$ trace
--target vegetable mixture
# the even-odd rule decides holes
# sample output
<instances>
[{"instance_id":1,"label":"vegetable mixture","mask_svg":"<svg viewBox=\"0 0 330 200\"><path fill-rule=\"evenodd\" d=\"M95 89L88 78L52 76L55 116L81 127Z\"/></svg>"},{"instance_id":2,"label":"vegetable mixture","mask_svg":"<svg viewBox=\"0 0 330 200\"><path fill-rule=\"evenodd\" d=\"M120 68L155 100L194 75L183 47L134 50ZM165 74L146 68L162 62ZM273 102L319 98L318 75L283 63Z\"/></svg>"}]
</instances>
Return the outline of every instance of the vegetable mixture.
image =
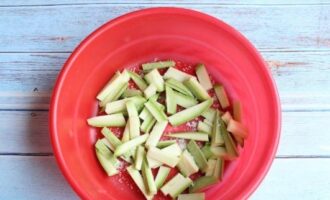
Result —
<instances>
[{"instance_id":1,"label":"vegetable mixture","mask_svg":"<svg viewBox=\"0 0 330 200\"><path fill-rule=\"evenodd\" d=\"M221 181L223 177L225 160L233 160L239 156L239 147L243 147L244 141L248 135L245 126L241 123L242 115L242 106L239 101L230 102L226 93L224 86L211 80L206 67L202 64L198 64L195 69L196 76L177 69L176 62L170 60L142 64L141 73L125 70L116 73L96 97L99 102L100 109L106 113L86 120L90 126L101 127L102 139L98 139L95 145L96 156L99 162L109 177L119 173L118 165L122 162L130 163L126 169L129 174L146 199L152 199L160 190L164 195L181 200L196 200L205 199L204 190ZM196 126L193 130L177 132L175 127L186 126L194 122ZM110 129L114 127L123 127L124 130L120 138ZM177 173L173 177L169 177L170 172L173 168L177 168ZM182 140L187 141L186 145L179 145Z\"/></svg>"}]
</instances>

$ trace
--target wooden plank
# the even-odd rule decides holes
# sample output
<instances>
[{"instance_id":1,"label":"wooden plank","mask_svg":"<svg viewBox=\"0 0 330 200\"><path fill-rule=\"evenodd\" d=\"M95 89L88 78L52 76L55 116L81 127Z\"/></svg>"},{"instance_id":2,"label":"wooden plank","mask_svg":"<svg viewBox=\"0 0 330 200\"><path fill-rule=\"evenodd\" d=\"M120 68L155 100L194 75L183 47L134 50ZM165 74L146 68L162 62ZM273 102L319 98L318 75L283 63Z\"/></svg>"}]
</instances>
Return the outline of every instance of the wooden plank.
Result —
<instances>
[{"instance_id":1,"label":"wooden plank","mask_svg":"<svg viewBox=\"0 0 330 200\"><path fill-rule=\"evenodd\" d=\"M47 199L51 200L56 199L79 199L68 185L60 173L54 161L53 157L37 157L31 156L27 157L21 156L0 156L0 170L7 173L2 173L2 177L0 180L0 199ZM330 182L330 170L329 172L330 159L275 159L271 169L266 178L256 192L252 195L251 199L330 199L330 192L328 189Z\"/></svg>"},{"instance_id":2,"label":"wooden plank","mask_svg":"<svg viewBox=\"0 0 330 200\"><path fill-rule=\"evenodd\" d=\"M330 110L330 89L330 79L328 78L330 74L330 52L263 52L263 56L268 62L274 78L275 78L284 110ZM1 68L0 73L0 109L48 109L50 96L56 77L69 54L65 53L0 53L0 64Z\"/></svg>"},{"instance_id":3,"label":"wooden plank","mask_svg":"<svg viewBox=\"0 0 330 200\"><path fill-rule=\"evenodd\" d=\"M299 199L303 200L314 199L330 199L330 192L329 188L330 182L330 159L276 159L272 166L270 171L265 179L255 193L253 194L251 199L255 200L274 199Z\"/></svg>"},{"instance_id":4,"label":"wooden plank","mask_svg":"<svg viewBox=\"0 0 330 200\"><path fill-rule=\"evenodd\" d=\"M249 5L291 5L302 4L306 5L307 4L311 5L316 4L322 4L329 3L329 0L293 0L289 1L285 0L270 0L266 1L258 0L224 0L220 1L216 0L206 0L202 1L196 0L167 0L166 2L158 0L138 0L132 1L124 1L119 3L124 4L137 4L135 3L144 4L160 4L158 3L165 4L163 3L169 4L173 3L178 4L218 4ZM0 6L38 6L42 5L51 6L57 5L88 4L118 4L118 1L114 0L107 0L109 1L103 0L50 0L46 1L40 0L28 0L30 1L22 0L14 0L16 1L8 0L3 0L0 2Z\"/></svg>"},{"instance_id":5,"label":"wooden plank","mask_svg":"<svg viewBox=\"0 0 330 200\"><path fill-rule=\"evenodd\" d=\"M330 156L330 134L328 134L327 127L330 116L330 112L284 112L283 114L281 138L277 156L282 157L308 156L312 157L319 156ZM45 111L0 111L0 153L14 154L21 153L52 153L51 145L49 141L48 120L48 113Z\"/></svg>"},{"instance_id":6,"label":"wooden plank","mask_svg":"<svg viewBox=\"0 0 330 200\"><path fill-rule=\"evenodd\" d=\"M71 51L85 37L96 28L107 21L125 13L135 10L152 6L160 6L163 4L105 4L99 5L94 5L41 6L5 7L0 7L0 29L2 30L0 34L0 52L47 52L54 51L58 52ZM297 49L304 50L330 50L330 38L328 37L330 30L330 18L325 16L330 10L330 5L313 5L287 6L283 5L275 6L269 6L249 5L245 6L215 5L195 5L191 4L183 5L181 4L176 6L189 8L201 11L212 15L230 24L243 33L258 49L287 50L293 50Z\"/></svg>"},{"instance_id":7,"label":"wooden plank","mask_svg":"<svg viewBox=\"0 0 330 200\"><path fill-rule=\"evenodd\" d=\"M10 156L0 156L0 169L1 173L0 186L0 199L27 199L42 200L46 199L50 200L61 199L78 199L77 195L73 191L60 173L59 169L57 167L53 156L40 157Z\"/></svg>"}]
</instances>

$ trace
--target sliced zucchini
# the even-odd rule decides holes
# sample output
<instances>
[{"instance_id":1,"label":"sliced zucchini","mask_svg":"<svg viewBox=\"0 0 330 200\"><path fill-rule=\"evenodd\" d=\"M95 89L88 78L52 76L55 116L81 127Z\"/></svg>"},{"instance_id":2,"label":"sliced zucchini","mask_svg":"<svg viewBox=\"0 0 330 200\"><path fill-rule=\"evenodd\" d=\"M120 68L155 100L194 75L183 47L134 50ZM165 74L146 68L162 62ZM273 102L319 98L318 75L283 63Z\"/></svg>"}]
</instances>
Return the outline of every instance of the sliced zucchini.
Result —
<instances>
[{"instance_id":1,"label":"sliced zucchini","mask_svg":"<svg viewBox=\"0 0 330 200\"><path fill-rule=\"evenodd\" d=\"M142 169L142 175L144 179L148 189L147 190L149 195L155 195L157 192L157 187L155 183L151 168L148 165L147 161L144 158Z\"/></svg>"},{"instance_id":2,"label":"sliced zucchini","mask_svg":"<svg viewBox=\"0 0 330 200\"><path fill-rule=\"evenodd\" d=\"M193 193L191 194L181 194L179 195L177 200L205 200L205 194L203 193Z\"/></svg>"},{"instance_id":3,"label":"sliced zucchini","mask_svg":"<svg viewBox=\"0 0 330 200\"><path fill-rule=\"evenodd\" d=\"M117 138L112 132L111 130L106 127L104 127L101 131L101 132L106 139L110 142L110 144L116 148L118 148L116 147L122 144L122 141Z\"/></svg>"},{"instance_id":4,"label":"sliced zucchini","mask_svg":"<svg viewBox=\"0 0 330 200\"><path fill-rule=\"evenodd\" d=\"M95 145L95 147L96 151L102 154L111 162L114 167L117 167L119 165L119 161L113 154L108 147L108 146L105 141L109 142L107 140L99 139L98 140Z\"/></svg>"},{"instance_id":5,"label":"sliced zucchini","mask_svg":"<svg viewBox=\"0 0 330 200\"><path fill-rule=\"evenodd\" d=\"M216 114L216 110L212 108L208 108L210 109L205 110L201 115L207 120L211 122L213 122Z\"/></svg>"},{"instance_id":6,"label":"sliced zucchini","mask_svg":"<svg viewBox=\"0 0 330 200\"><path fill-rule=\"evenodd\" d=\"M207 165L207 161L204 155L194 140L190 140L190 141L187 146L188 151L189 151L194 158L194 159L196 163L199 168L200 169L204 172L206 169Z\"/></svg>"},{"instance_id":7,"label":"sliced zucchini","mask_svg":"<svg viewBox=\"0 0 330 200\"><path fill-rule=\"evenodd\" d=\"M207 163L207 167L205 172L205 176L212 176L214 173L214 171L217 161L216 159L209 159Z\"/></svg>"},{"instance_id":8,"label":"sliced zucchini","mask_svg":"<svg viewBox=\"0 0 330 200\"><path fill-rule=\"evenodd\" d=\"M149 136L149 134L145 134L136 137L126 142L121 144L121 145L117 147L114 153L115 156L119 156L126 153L127 152L136 147L142 144L146 141Z\"/></svg>"},{"instance_id":9,"label":"sliced zucchini","mask_svg":"<svg viewBox=\"0 0 330 200\"><path fill-rule=\"evenodd\" d=\"M107 140L109 139L103 138L101 139L99 139L104 145L112 151L116 150L114 149L116 148L112 145L114 144L112 144Z\"/></svg>"},{"instance_id":10,"label":"sliced zucchini","mask_svg":"<svg viewBox=\"0 0 330 200\"><path fill-rule=\"evenodd\" d=\"M213 155L212 151L211 150L211 146L208 144L207 144L203 146L201 150L206 159L208 159L212 157Z\"/></svg>"},{"instance_id":11,"label":"sliced zucchini","mask_svg":"<svg viewBox=\"0 0 330 200\"><path fill-rule=\"evenodd\" d=\"M184 80L184 85L188 87L188 88L193 94L197 99L203 101L209 99L210 97L208 93L201 85L197 80L195 77L192 77L185 81Z\"/></svg>"},{"instance_id":12,"label":"sliced zucchini","mask_svg":"<svg viewBox=\"0 0 330 200\"><path fill-rule=\"evenodd\" d=\"M130 140L129 124L129 121L127 121L123 134L121 140L122 142L126 142Z\"/></svg>"},{"instance_id":13,"label":"sliced zucchini","mask_svg":"<svg viewBox=\"0 0 330 200\"><path fill-rule=\"evenodd\" d=\"M231 132L233 135L241 138L246 139L248 135L248 133L246 127L244 127L241 123L236 121L233 119L231 119L228 124L227 129L227 131Z\"/></svg>"},{"instance_id":14,"label":"sliced zucchini","mask_svg":"<svg viewBox=\"0 0 330 200\"><path fill-rule=\"evenodd\" d=\"M136 149L135 155L135 159L134 164L135 169L140 170L141 170L142 166L145 156L145 150L143 146L138 146Z\"/></svg>"},{"instance_id":15,"label":"sliced zucchini","mask_svg":"<svg viewBox=\"0 0 330 200\"><path fill-rule=\"evenodd\" d=\"M190 78L194 76L191 75L186 73L175 68L169 68L166 72L163 77L165 78L163 79L168 79L172 78L178 81L182 82L189 79Z\"/></svg>"},{"instance_id":16,"label":"sliced zucchini","mask_svg":"<svg viewBox=\"0 0 330 200\"><path fill-rule=\"evenodd\" d=\"M166 86L165 88L166 96L166 104L167 112L168 114L172 114L176 113L176 106L177 108L176 104L177 100L174 95L174 91L170 87Z\"/></svg>"},{"instance_id":17,"label":"sliced zucchini","mask_svg":"<svg viewBox=\"0 0 330 200\"><path fill-rule=\"evenodd\" d=\"M143 91L145 97L147 98L145 99L148 99L154 95L156 94L157 90L156 86L154 84L150 84L144 91L144 93Z\"/></svg>"},{"instance_id":18,"label":"sliced zucchini","mask_svg":"<svg viewBox=\"0 0 330 200\"><path fill-rule=\"evenodd\" d=\"M218 179L222 180L223 179L224 167L224 160L219 158L216 161L216 166L215 164L213 176L217 178Z\"/></svg>"},{"instance_id":19,"label":"sliced zucchini","mask_svg":"<svg viewBox=\"0 0 330 200\"><path fill-rule=\"evenodd\" d=\"M133 97L132 97L115 101L111 102L106 104L105 112L108 114L111 114L121 112L125 112L126 110L126 102L129 101L133 101L138 110L140 109L137 107L141 107L141 104L143 107L143 105L146 101L147 100L143 97L139 96L135 96Z\"/></svg>"},{"instance_id":20,"label":"sliced zucchini","mask_svg":"<svg viewBox=\"0 0 330 200\"><path fill-rule=\"evenodd\" d=\"M123 83L116 88L114 88L114 91L108 94L103 101L100 101L99 106L101 107L105 107L107 103L111 102L112 101L118 100L120 96L124 93L128 86L128 85L127 81L126 83Z\"/></svg>"},{"instance_id":21,"label":"sliced zucchini","mask_svg":"<svg viewBox=\"0 0 330 200\"><path fill-rule=\"evenodd\" d=\"M199 169L194 159L190 153L186 150L181 154L180 159L180 160L177 166L180 171L184 176L188 177L193 174L197 172L198 172Z\"/></svg>"},{"instance_id":22,"label":"sliced zucchini","mask_svg":"<svg viewBox=\"0 0 330 200\"><path fill-rule=\"evenodd\" d=\"M144 91L147 87L147 83L142 79L140 75L136 74L135 72L129 71L128 72L128 73L130 77L140 90Z\"/></svg>"},{"instance_id":23,"label":"sliced zucchini","mask_svg":"<svg viewBox=\"0 0 330 200\"><path fill-rule=\"evenodd\" d=\"M181 82L175 79L171 78L170 78L166 80L165 85L183 94L187 96L194 97L193 95L187 87Z\"/></svg>"},{"instance_id":24,"label":"sliced zucchini","mask_svg":"<svg viewBox=\"0 0 330 200\"><path fill-rule=\"evenodd\" d=\"M116 113L118 114L106 115L99 116L93 117L88 119L87 122L90 126L99 127L124 127L126 123L125 119L122 113Z\"/></svg>"},{"instance_id":25,"label":"sliced zucchini","mask_svg":"<svg viewBox=\"0 0 330 200\"><path fill-rule=\"evenodd\" d=\"M109 94L119 90L119 88L121 88L123 84L128 82L129 81L129 77L126 76L124 72L121 75L119 72L119 75L114 76L114 78L110 80L110 81L99 93L96 98L101 101L105 101L104 100Z\"/></svg>"},{"instance_id":26,"label":"sliced zucchini","mask_svg":"<svg viewBox=\"0 0 330 200\"><path fill-rule=\"evenodd\" d=\"M167 117L163 110L161 109L160 108L156 103L157 102L151 101L150 100L144 104L145 106L158 122L166 121L167 119Z\"/></svg>"},{"instance_id":27,"label":"sliced zucchini","mask_svg":"<svg viewBox=\"0 0 330 200\"><path fill-rule=\"evenodd\" d=\"M235 143L233 139L226 129L224 121L220 120L221 124L221 133L224 140L225 145L227 153L228 153L229 159L233 159L239 156L239 152L238 151Z\"/></svg>"},{"instance_id":28,"label":"sliced zucchini","mask_svg":"<svg viewBox=\"0 0 330 200\"><path fill-rule=\"evenodd\" d=\"M130 138L132 139L139 136L140 134L140 120L138 116L133 116L135 115L131 116L130 116L128 120L129 122L129 128Z\"/></svg>"},{"instance_id":29,"label":"sliced zucchini","mask_svg":"<svg viewBox=\"0 0 330 200\"><path fill-rule=\"evenodd\" d=\"M105 145L101 140L98 140L95 145L96 155L99 162L109 177L110 176L117 174L118 174L118 169L117 171L116 166L118 161L113 155L111 152Z\"/></svg>"},{"instance_id":30,"label":"sliced zucchini","mask_svg":"<svg viewBox=\"0 0 330 200\"><path fill-rule=\"evenodd\" d=\"M209 99L201 103L186 109L177 113L173 115L168 118L170 123L175 126L185 123L197 117L203 112L207 109L212 105L212 99Z\"/></svg>"},{"instance_id":31,"label":"sliced zucchini","mask_svg":"<svg viewBox=\"0 0 330 200\"><path fill-rule=\"evenodd\" d=\"M178 133L169 134L166 136L170 137L186 139L194 140L199 141L207 141L209 140L208 135L202 132L176 132Z\"/></svg>"},{"instance_id":32,"label":"sliced zucchini","mask_svg":"<svg viewBox=\"0 0 330 200\"><path fill-rule=\"evenodd\" d=\"M213 155L212 154L212 158L222 158L227 157L227 152L225 147L212 147L210 148Z\"/></svg>"},{"instance_id":33,"label":"sliced zucchini","mask_svg":"<svg viewBox=\"0 0 330 200\"><path fill-rule=\"evenodd\" d=\"M212 130L212 135L211 146L220 146L224 145L224 141L222 136L221 133L221 125L219 119L219 114L217 110L216 112L216 116L213 123Z\"/></svg>"},{"instance_id":34,"label":"sliced zucchini","mask_svg":"<svg viewBox=\"0 0 330 200\"><path fill-rule=\"evenodd\" d=\"M192 193L199 192L205 190L205 189L218 183L219 181L216 177L212 176L203 176L195 180L194 181L192 185L189 189L189 192Z\"/></svg>"},{"instance_id":35,"label":"sliced zucchini","mask_svg":"<svg viewBox=\"0 0 330 200\"><path fill-rule=\"evenodd\" d=\"M155 182L157 189L160 189L163 185L167 177L168 176L171 169L167 167L164 166L160 166L159 171L158 169L157 175L155 179Z\"/></svg>"},{"instance_id":36,"label":"sliced zucchini","mask_svg":"<svg viewBox=\"0 0 330 200\"><path fill-rule=\"evenodd\" d=\"M212 89L213 85L212 84L208 73L204 65L202 64L198 64L196 68L196 73L198 80L205 90L207 90Z\"/></svg>"},{"instance_id":37,"label":"sliced zucchini","mask_svg":"<svg viewBox=\"0 0 330 200\"><path fill-rule=\"evenodd\" d=\"M176 140L163 140L165 141L160 141L158 142L156 147L161 149L169 146L176 143Z\"/></svg>"},{"instance_id":38,"label":"sliced zucchini","mask_svg":"<svg viewBox=\"0 0 330 200\"><path fill-rule=\"evenodd\" d=\"M142 67L144 71L149 71L155 69L161 69L170 67L174 67L175 66L175 62L173 61L159 61L157 62L153 62L142 64Z\"/></svg>"},{"instance_id":39,"label":"sliced zucchini","mask_svg":"<svg viewBox=\"0 0 330 200\"><path fill-rule=\"evenodd\" d=\"M147 140L145 144L146 147L149 148L152 146L155 147L159 141L168 123L167 121L162 121L164 122L157 122L153 128L148 139Z\"/></svg>"},{"instance_id":40,"label":"sliced zucchini","mask_svg":"<svg viewBox=\"0 0 330 200\"><path fill-rule=\"evenodd\" d=\"M147 187L144 183L143 177L142 176L139 172L138 170L134 169L134 167L132 166L131 166L127 167L127 169L128 173L131 177L142 193L143 193L147 200L151 200L153 197L153 195L149 195L147 191Z\"/></svg>"},{"instance_id":41,"label":"sliced zucchini","mask_svg":"<svg viewBox=\"0 0 330 200\"><path fill-rule=\"evenodd\" d=\"M134 103L132 100L128 100L127 102L126 100L126 109L128 113L129 118L130 117L134 116L138 116L138 112Z\"/></svg>"},{"instance_id":42,"label":"sliced zucchini","mask_svg":"<svg viewBox=\"0 0 330 200\"><path fill-rule=\"evenodd\" d=\"M162 187L161 190L164 195L169 195L173 198L175 198L180 194L192 184L192 180L190 178L182 176L179 172L176 176L175 176Z\"/></svg>"},{"instance_id":43,"label":"sliced zucchini","mask_svg":"<svg viewBox=\"0 0 330 200\"><path fill-rule=\"evenodd\" d=\"M201 132L203 132L209 135L211 135L212 131L212 126L211 126L204 122L200 121L199 121L197 126L197 130Z\"/></svg>"},{"instance_id":44,"label":"sliced zucchini","mask_svg":"<svg viewBox=\"0 0 330 200\"><path fill-rule=\"evenodd\" d=\"M171 167L175 167L177 164L179 160L179 158L178 157L170 154L165 153L159 149L155 147L150 147L147 153L147 156L152 159L156 161L160 162L167 165Z\"/></svg>"},{"instance_id":45,"label":"sliced zucchini","mask_svg":"<svg viewBox=\"0 0 330 200\"><path fill-rule=\"evenodd\" d=\"M145 120L149 117L151 116L152 117L151 113L150 113L146 107L144 107L141 112L140 111L139 118L142 118L140 119Z\"/></svg>"},{"instance_id":46,"label":"sliced zucchini","mask_svg":"<svg viewBox=\"0 0 330 200\"><path fill-rule=\"evenodd\" d=\"M173 91L173 95L172 97L174 101L175 99L176 104L177 104L185 108L191 107L199 103L198 102L198 101L192 97L187 96L178 92Z\"/></svg>"},{"instance_id":47,"label":"sliced zucchini","mask_svg":"<svg viewBox=\"0 0 330 200\"><path fill-rule=\"evenodd\" d=\"M144 77L146 81L150 84L152 84L156 87L158 92L160 92L164 91L165 87L164 89L164 82L163 78L160 74L157 69L155 69L149 72L149 73L144 76L146 77Z\"/></svg>"},{"instance_id":48,"label":"sliced zucchini","mask_svg":"<svg viewBox=\"0 0 330 200\"><path fill-rule=\"evenodd\" d=\"M141 129L142 132L149 133L152 127L156 122L156 119L152 116L150 112L148 110L149 114L148 115L141 125L140 129Z\"/></svg>"},{"instance_id":49,"label":"sliced zucchini","mask_svg":"<svg viewBox=\"0 0 330 200\"><path fill-rule=\"evenodd\" d=\"M127 98L137 96L142 96L142 92L140 90L136 89L127 88L122 95L123 98Z\"/></svg>"},{"instance_id":50,"label":"sliced zucchini","mask_svg":"<svg viewBox=\"0 0 330 200\"><path fill-rule=\"evenodd\" d=\"M222 108L225 109L230 106L230 104L225 90L223 86L221 85L217 84L214 86L214 90L217 97L219 101Z\"/></svg>"}]
</instances>

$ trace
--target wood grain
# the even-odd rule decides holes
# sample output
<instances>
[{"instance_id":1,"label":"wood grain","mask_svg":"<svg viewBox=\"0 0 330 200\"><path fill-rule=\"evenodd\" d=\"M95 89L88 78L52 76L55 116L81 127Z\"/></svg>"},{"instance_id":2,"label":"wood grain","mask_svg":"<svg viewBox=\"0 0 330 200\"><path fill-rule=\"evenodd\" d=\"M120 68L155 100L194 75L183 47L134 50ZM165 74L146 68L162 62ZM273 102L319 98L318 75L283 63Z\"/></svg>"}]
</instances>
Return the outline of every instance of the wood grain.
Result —
<instances>
[{"instance_id":1,"label":"wood grain","mask_svg":"<svg viewBox=\"0 0 330 200\"><path fill-rule=\"evenodd\" d=\"M270 0L266 1L256 0L224 0L220 1L216 0L202 0L204 1L196 0L169 0L165 1L157 0L134 0L136 1L130 0L132 1L121 1L120 4L157 4L161 3L162 4L166 3L167 4L210 4L218 4L247 5L294 5L301 4L305 5L324 4L329 3L329 0L293 0L289 1L285 0ZM114 0L107 0L109 1L103 0L50 0L46 1L40 0L28 0L30 1L22 0L14 0L16 1L8 0L3 0L0 2L0 6L38 6L42 5L47 6L61 5L84 4L118 4L118 1Z\"/></svg>"},{"instance_id":2,"label":"wood grain","mask_svg":"<svg viewBox=\"0 0 330 200\"><path fill-rule=\"evenodd\" d=\"M125 13L143 8L155 6L162 6L162 4L107 4L101 5L97 4L93 5L40 6L6 7L0 7L0 48L0 52L62 52L71 51L84 38L96 28L107 21ZM330 5L307 5L291 6L281 5L277 6L241 5L237 6L225 5L207 5L181 4L176 6L189 8L201 11L212 15L227 22L240 31L260 50L330 50L330 40L329 36L330 28L330 18L326 17L326 13L330 13ZM169 4L163 4L165 6Z\"/></svg>"},{"instance_id":3,"label":"wood grain","mask_svg":"<svg viewBox=\"0 0 330 200\"><path fill-rule=\"evenodd\" d=\"M328 130L327 132L327 124L330 117L330 112L284 112L283 115L281 139L277 155L279 157L319 157L330 156L330 135ZM0 111L0 154L24 154L28 153L39 154L47 154L52 153L52 150L49 139L48 122L48 112L44 111Z\"/></svg>"},{"instance_id":4,"label":"wood grain","mask_svg":"<svg viewBox=\"0 0 330 200\"><path fill-rule=\"evenodd\" d=\"M50 200L61 199L79 199L68 185L60 173L52 156L48 157L1 156L0 157L0 171L4 172L0 181L0 199L33 199L38 200L46 199ZM275 159L271 169L263 183L252 196L251 199L330 199L330 191L328 190L330 182L330 175L329 171L330 159L312 159Z\"/></svg>"},{"instance_id":5,"label":"wood grain","mask_svg":"<svg viewBox=\"0 0 330 200\"><path fill-rule=\"evenodd\" d=\"M330 87L330 64L330 52L263 52L264 59L268 62L274 78L277 84L282 104L282 108L287 111L302 110L330 110L330 90L326 89ZM52 89L59 71L69 54L65 53L0 53L0 109L20 109L47 110Z\"/></svg>"}]
</instances>

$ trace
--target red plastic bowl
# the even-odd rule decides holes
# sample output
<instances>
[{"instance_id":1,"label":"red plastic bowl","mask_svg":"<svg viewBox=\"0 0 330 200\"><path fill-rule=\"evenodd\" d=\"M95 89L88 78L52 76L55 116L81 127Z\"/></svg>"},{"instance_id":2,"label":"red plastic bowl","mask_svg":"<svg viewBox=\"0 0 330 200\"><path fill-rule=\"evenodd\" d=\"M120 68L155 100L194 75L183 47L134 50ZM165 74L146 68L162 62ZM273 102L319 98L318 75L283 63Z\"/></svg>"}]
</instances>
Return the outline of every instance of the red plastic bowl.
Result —
<instances>
[{"instance_id":1,"label":"red plastic bowl","mask_svg":"<svg viewBox=\"0 0 330 200\"><path fill-rule=\"evenodd\" d=\"M84 40L72 54L61 71L55 86L50 109L50 133L56 159L64 175L75 191L84 199L114 199L118 200L135 199L144 199L137 189L132 188L133 183L124 173L118 178L108 178L97 162L93 146L97 138L97 130L87 126L86 119L97 114L97 108L96 95L107 82L116 70L131 66L155 59L173 59L191 63L201 62L206 64L211 75L219 82L223 83L228 91L230 98L240 100L243 105L243 121L247 126L250 134L241 155L237 161L232 162L226 170L224 180L220 183L206 192L207 199L246 199L258 186L266 174L274 158L279 139L281 118L280 113L280 104L275 85L265 63L255 48L237 31L223 22L205 14L190 10L177 8L151 8L130 13L110 21L98 29Z\"/></svg>"}]
</instances>

